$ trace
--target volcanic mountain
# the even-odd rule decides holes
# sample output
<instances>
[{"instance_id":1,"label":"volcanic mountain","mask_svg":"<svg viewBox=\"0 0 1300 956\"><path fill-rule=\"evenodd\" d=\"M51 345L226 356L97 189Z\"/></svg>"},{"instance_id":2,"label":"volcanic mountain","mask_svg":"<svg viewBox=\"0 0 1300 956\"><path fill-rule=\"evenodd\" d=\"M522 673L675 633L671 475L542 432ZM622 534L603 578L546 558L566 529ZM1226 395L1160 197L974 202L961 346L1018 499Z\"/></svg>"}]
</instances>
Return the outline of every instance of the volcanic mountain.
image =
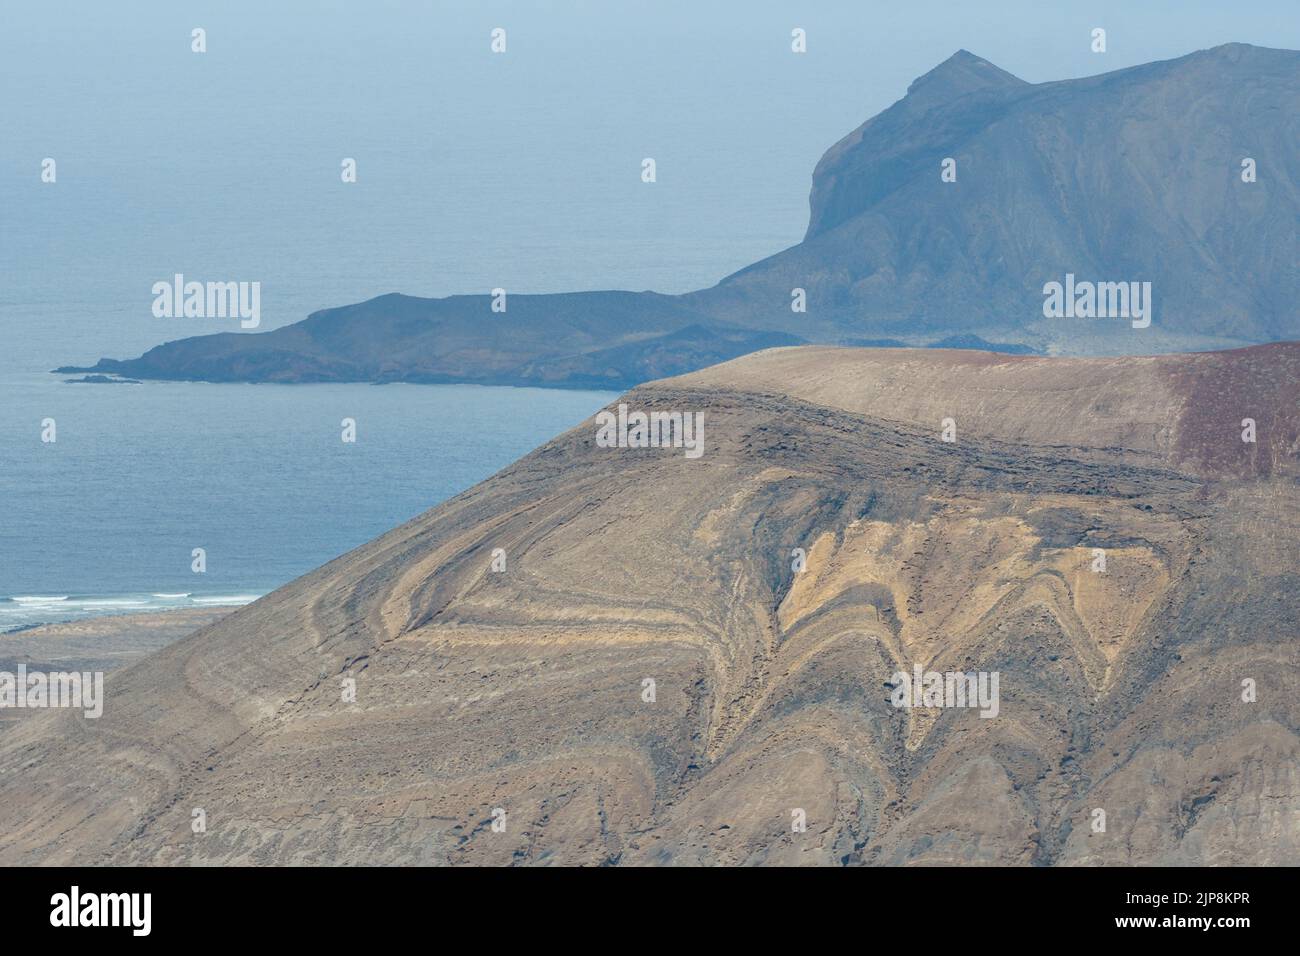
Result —
<instances>
[{"instance_id":1,"label":"volcanic mountain","mask_svg":"<svg viewBox=\"0 0 1300 956\"><path fill-rule=\"evenodd\" d=\"M286 328L255 334L221 333L166 343L135 359L58 371L112 373L141 378L225 381L404 381L626 388L648 379L685 372L759 349L808 341L832 344L951 344L1057 354L1134 354L1228 347L1299 338L1296 227L1300 217L1300 130L1300 52L1230 44L1173 59L1080 79L1030 84L963 50L914 82L902 99L831 147L814 170L807 235L801 243L726 278L713 288L679 296L624 292L509 295L506 313L493 312L488 294L427 300L394 294L317 313ZM1071 275L1088 282L1150 282L1154 304L1151 327L1136 330L1123 318L1044 318L1044 285ZM795 289L802 289L807 311L792 311ZM952 160L953 182L941 177L945 160Z\"/></svg>"},{"instance_id":2,"label":"volcanic mountain","mask_svg":"<svg viewBox=\"0 0 1300 956\"><path fill-rule=\"evenodd\" d=\"M702 456L674 447L606 447L592 420L556 438L482 484L108 678L102 719L65 711L41 714L0 735L0 863L877 864L1300 864L1300 565L1300 343L1196 354L1068 359L949 350L778 348L635 389L610 408L702 415ZM997 716L964 707L896 707L899 677L916 671L1000 676Z\"/></svg>"}]
</instances>

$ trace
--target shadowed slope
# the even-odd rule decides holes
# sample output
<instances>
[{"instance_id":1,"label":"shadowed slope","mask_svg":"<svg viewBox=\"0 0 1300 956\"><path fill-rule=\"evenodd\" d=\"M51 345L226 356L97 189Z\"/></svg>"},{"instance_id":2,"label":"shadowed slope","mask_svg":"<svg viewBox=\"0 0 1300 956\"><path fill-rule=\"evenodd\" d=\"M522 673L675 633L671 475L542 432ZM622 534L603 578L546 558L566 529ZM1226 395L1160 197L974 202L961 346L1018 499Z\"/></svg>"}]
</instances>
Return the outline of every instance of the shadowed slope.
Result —
<instances>
[{"instance_id":1,"label":"shadowed slope","mask_svg":"<svg viewBox=\"0 0 1300 956\"><path fill-rule=\"evenodd\" d=\"M787 328L790 289L804 287L809 301L805 338L834 342L833 329L900 337L915 345L958 331L1064 354L1127 354L1230 346L1296 337L1296 224L1300 209L1300 174L1294 117L1300 101L1300 52L1228 44L1182 57L1089 77L1030 85L969 54L959 54L916 82L905 97L830 148L814 171L809 229L804 241L684 299L691 308L753 327ZM1046 319L1042 315L1043 283L1063 280L1067 272L1090 281L1150 281L1155 303L1153 325L1139 332L1121 320ZM1249 156L1261 171L1254 182L1242 182L1242 161ZM941 162L955 160L956 182L941 181Z\"/></svg>"}]
</instances>

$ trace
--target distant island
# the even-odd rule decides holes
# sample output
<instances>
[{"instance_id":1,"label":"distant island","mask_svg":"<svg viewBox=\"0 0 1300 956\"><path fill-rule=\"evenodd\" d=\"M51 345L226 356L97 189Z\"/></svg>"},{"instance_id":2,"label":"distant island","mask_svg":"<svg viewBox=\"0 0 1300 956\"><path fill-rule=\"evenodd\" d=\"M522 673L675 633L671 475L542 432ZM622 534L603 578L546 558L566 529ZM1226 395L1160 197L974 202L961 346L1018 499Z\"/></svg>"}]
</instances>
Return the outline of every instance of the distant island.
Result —
<instances>
[{"instance_id":1,"label":"distant island","mask_svg":"<svg viewBox=\"0 0 1300 956\"><path fill-rule=\"evenodd\" d=\"M1223 349L1300 338L1295 271L1300 172L1289 119L1300 109L1300 52L1234 44L1082 79L1030 84L963 50L912 83L904 97L830 148L814 170L808 231L802 243L730 275L711 288L682 295L612 291L499 297L487 293L430 299L393 294L315 313L300 322L268 332L210 334L165 343L132 360L102 359L91 367L64 366L55 372L146 379L227 382L414 382L622 389L771 347L802 344L957 347L1027 354L1111 355ZM1077 276L1097 291L1096 300L1056 318L1043 308L1045 287ZM1127 321L1127 289L1149 288L1149 326Z\"/></svg>"}]
</instances>

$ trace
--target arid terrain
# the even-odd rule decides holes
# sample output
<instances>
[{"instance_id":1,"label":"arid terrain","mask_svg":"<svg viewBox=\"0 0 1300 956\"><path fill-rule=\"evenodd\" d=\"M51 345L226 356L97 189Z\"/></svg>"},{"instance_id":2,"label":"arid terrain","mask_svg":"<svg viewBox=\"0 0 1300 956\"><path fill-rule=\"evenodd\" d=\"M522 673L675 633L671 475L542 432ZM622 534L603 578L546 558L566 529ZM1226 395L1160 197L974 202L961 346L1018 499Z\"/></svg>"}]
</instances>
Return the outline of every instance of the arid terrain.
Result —
<instances>
[{"instance_id":1,"label":"arid terrain","mask_svg":"<svg viewBox=\"0 0 1300 956\"><path fill-rule=\"evenodd\" d=\"M30 670L66 672L102 671L106 673L131 663L225 616L231 609L221 607L177 610L157 613L109 615L84 620L40 625L0 634L0 671L14 673L20 664ZM14 721L40 716L41 710L0 708L0 733Z\"/></svg>"},{"instance_id":2,"label":"arid terrain","mask_svg":"<svg viewBox=\"0 0 1300 956\"><path fill-rule=\"evenodd\" d=\"M104 717L44 713L0 734L0 864L169 864L1300 864L1300 566L1300 344L1284 343L1234 351L1146 358L1065 359L940 350L780 348L637 388L622 399L631 409L704 413L704 452L598 447L590 420L454 499L107 678ZM890 703L891 675L913 670L998 672L1001 704L993 720L967 708L904 709ZM1245 418L1255 420L1256 442L1241 440Z\"/></svg>"}]
</instances>

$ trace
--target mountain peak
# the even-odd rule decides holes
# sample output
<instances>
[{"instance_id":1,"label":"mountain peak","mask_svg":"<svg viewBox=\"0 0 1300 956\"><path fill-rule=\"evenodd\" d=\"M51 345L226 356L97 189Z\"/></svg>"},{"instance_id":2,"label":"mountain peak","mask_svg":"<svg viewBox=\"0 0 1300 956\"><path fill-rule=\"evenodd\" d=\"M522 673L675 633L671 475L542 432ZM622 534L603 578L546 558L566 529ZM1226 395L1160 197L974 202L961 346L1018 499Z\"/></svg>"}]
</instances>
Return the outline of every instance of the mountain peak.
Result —
<instances>
[{"instance_id":1,"label":"mountain peak","mask_svg":"<svg viewBox=\"0 0 1300 956\"><path fill-rule=\"evenodd\" d=\"M1248 54L1273 52L1273 48L1263 47L1241 42L1234 41L1207 48L1199 52L1212 55L1230 57Z\"/></svg>"},{"instance_id":2,"label":"mountain peak","mask_svg":"<svg viewBox=\"0 0 1300 956\"><path fill-rule=\"evenodd\" d=\"M961 49L925 74L913 81L907 91L908 97L920 94L927 96L956 96L982 89L1026 85L1024 81L965 49Z\"/></svg>"},{"instance_id":3,"label":"mountain peak","mask_svg":"<svg viewBox=\"0 0 1300 956\"><path fill-rule=\"evenodd\" d=\"M1269 63L1277 65L1290 65L1295 63L1298 56L1297 51L1288 49L1260 46L1239 42L1231 42L1201 50L1189 55L1185 60L1207 60L1221 64L1248 64L1253 65Z\"/></svg>"}]
</instances>

